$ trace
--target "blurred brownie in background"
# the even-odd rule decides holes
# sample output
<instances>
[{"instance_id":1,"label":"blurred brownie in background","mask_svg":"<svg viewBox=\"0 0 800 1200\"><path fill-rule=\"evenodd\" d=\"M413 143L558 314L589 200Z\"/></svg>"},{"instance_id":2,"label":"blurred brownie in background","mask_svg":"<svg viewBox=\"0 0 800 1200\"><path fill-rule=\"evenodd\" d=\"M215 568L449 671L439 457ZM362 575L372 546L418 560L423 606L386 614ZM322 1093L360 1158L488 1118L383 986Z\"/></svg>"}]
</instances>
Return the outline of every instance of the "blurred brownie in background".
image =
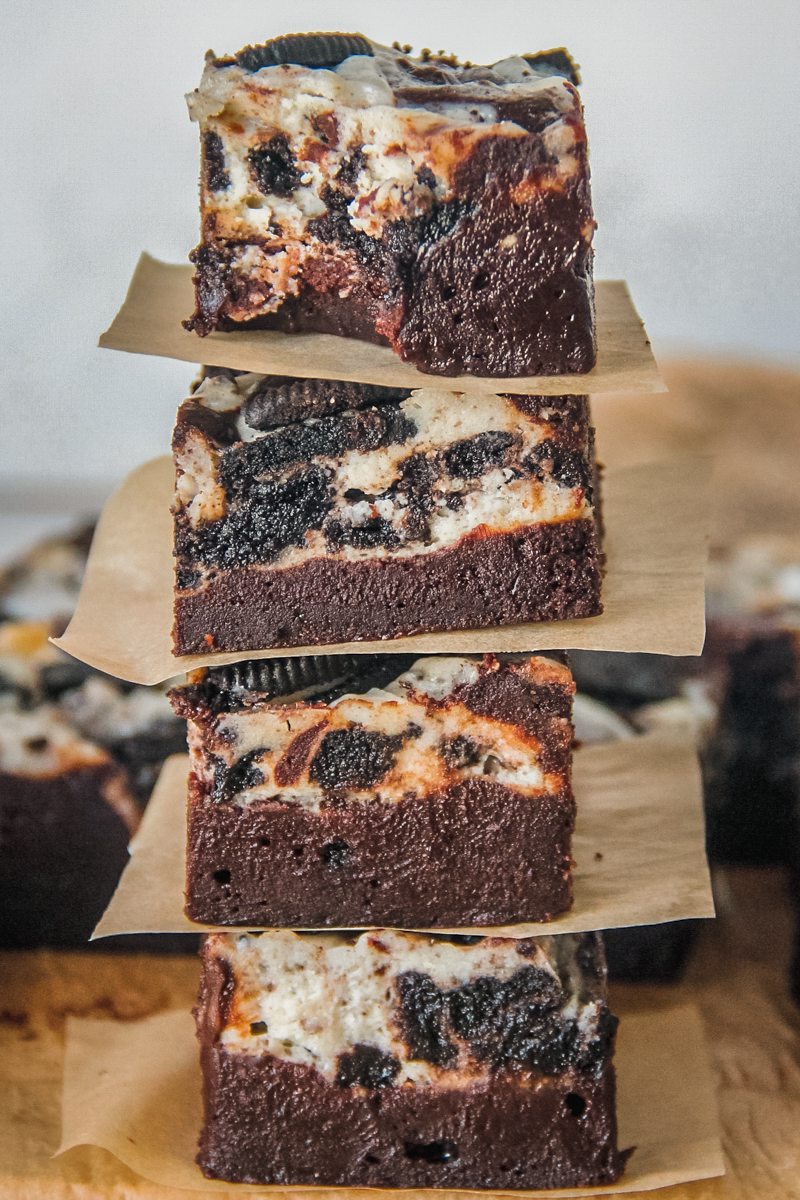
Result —
<instances>
[{"instance_id":1,"label":"blurred brownie in background","mask_svg":"<svg viewBox=\"0 0 800 1200\"><path fill-rule=\"evenodd\" d=\"M606 696L614 696L613 705L579 690L574 700L573 713L576 744L589 745L635 737L638 732L632 715L643 699L670 693L674 678L673 667L665 656L584 652L570 652L570 661L581 688L592 688ZM688 920L613 929L603 931L609 975L613 980L630 981L667 982L679 977L696 938L699 922Z\"/></svg>"},{"instance_id":2,"label":"blurred brownie in background","mask_svg":"<svg viewBox=\"0 0 800 1200\"><path fill-rule=\"evenodd\" d=\"M0 568L0 620L37 621L51 623L58 629L66 625L76 605L94 531L94 523L88 522L71 532L46 538L36 543L26 552Z\"/></svg>"},{"instance_id":3,"label":"blurred brownie in background","mask_svg":"<svg viewBox=\"0 0 800 1200\"><path fill-rule=\"evenodd\" d=\"M677 659L664 656L573 652L570 656L578 689L605 701L642 731L680 722L694 732L702 765L708 853L711 866L793 865L793 878L800 881L800 544L792 538L763 536L750 538L712 556L707 584L707 640L700 659ZM691 938L691 922L648 929L614 931L606 938L611 975L659 979L676 975L684 961ZM800 911L800 883L793 887Z\"/></svg>"},{"instance_id":4,"label":"blurred brownie in background","mask_svg":"<svg viewBox=\"0 0 800 1200\"><path fill-rule=\"evenodd\" d=\"M81 736L52 699L45 701L39 673L25 644L31 636L31 626L0 626L0 867L0 945L16 947L36 945L78 945L86 942L112 893L127 858L128 842L138 823L139 815L125 772L101 746Z\"/></svg>"},{"instance_id":5,"label":"blurred brownie in background","mask_svg":"<svg viewBox=\"0 0 800 1200\"><path fill-rule=\"evenodd\" d=\"M708 633L703 658L703 673L718 707L718 719L704 761L707 781L708 835L709 852L713 862L765 864L784 863L793 837L794 816L800 792L800 541L779 537L754 537L740 543L731 552L711 558L708 589Z\"/></svg>"}]
</instances>

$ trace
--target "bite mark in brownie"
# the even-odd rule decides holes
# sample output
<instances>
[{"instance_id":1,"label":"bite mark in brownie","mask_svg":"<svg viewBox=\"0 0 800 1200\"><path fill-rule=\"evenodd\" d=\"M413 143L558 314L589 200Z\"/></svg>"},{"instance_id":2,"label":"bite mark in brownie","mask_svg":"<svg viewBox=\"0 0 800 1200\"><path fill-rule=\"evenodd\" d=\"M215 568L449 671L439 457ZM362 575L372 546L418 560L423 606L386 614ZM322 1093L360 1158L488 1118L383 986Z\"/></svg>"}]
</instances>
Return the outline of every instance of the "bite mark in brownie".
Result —
<instances>
[{"instance_id":1,"label":"bite mark in brownie","mask_svg":"<svg viewBox=\"0 0 800 1200\"><path fill-rule=\"evenodd\" d=\"M356 36L352 53L325 66L308 61L308 45L301 36L284 38L277 62L274 41L225 58L208 57L200 87L188 97L190 114L200 127L203 147L201 197L202 239L194 254L197 309L188 326L200 333L248 326L325 332L388 343L400 357L431 373L512 376L588 371L596 357L591 243L594 228L583 116L573 64L565 52L515 56L487 67L463 65L446 55L414 58L400 47L385 48Z\"/></svg>"},{"instance_id":2,"label":"bite mark in brownie","mask_svg":"<svg viewBox=\"0 0 800 1200\"><path fill-rule=\"evenodd\" d=\"M393 637L412 632L598 614L601 558L592 433L585 397L462 396L430 389L392 397L367 385L288 380L217 370L206 376L180 411L172 443L177 472L175 514L176 593L174 638L177 653ZM287 425L273 424L293 411L306 402L314 415Z\"/></svg>"},{"instance_id":3,"label":"bite mark in brownie","mask_svg":"<svg viewBox=\"0 0 800 1200\"><path fill-rule=\"evenodd\" d=\"M188 719L191 766L188 815L187 914L208 924L312 927L393 924L412 928L546 920L571 905L570 848L575 806L570 784L572 683L568 668L551 659L522 657L518 660L427 658L375 689L374 660L366 655L360 681L355 670L331 692L327 679L303 689L306 699L286 702L253 688L225 691L230 668L201 670L170 694L177 712Z\"/></svg>"},{"instance_id":4,"label":"bite mark in brownie","mask_svg":"<svg viewBox=\"0 0 800 1200\"><path fill-rule=\"evenodd\" d=\"M594 934L520 940L489 938L436 938L382 930L360 936L273 934L209 937L204 944L204 968L197 1017L203 1070L205 1118L198 1161L208 1177L247 1182L365 1186L497 1188L565 1187L612 1182L621 1174L626 1156L617 1150L612 1057L616 1022L607 1005L602 941Z\"/></svg>"}]
</instances>

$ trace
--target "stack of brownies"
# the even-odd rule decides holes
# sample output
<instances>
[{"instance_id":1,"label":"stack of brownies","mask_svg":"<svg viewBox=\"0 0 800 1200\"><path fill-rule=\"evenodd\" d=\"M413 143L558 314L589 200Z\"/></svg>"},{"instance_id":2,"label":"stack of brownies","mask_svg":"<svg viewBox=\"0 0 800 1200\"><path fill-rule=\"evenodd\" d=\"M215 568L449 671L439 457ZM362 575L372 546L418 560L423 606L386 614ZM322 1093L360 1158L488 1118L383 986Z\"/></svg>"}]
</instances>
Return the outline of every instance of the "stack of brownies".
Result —
<instances>
[{"instance_id":1,"label":"stack of brownies","mask_svg":"<svg viewBox=\"0 0 800 1200\"><path fill-rule=\"evenodd\" d=\"M175 432L175 653L234 652L246 661L195 670L171 696L190 733L186 914L208 925L263 930L207 936L197 1017L204 1081L204 1124L198 1162L209 1177L254 1184L537 1189L611 1183L626 1160L617 1148L613 1054L616 1021L607 1006L604 952L599 934L526 939L478 935L474 928L548 920L571 907L573 680L561 658L328 654L247 661L246 653L600 614L602 555L597 471L587 396L515 395L513 377L587 372L596 357L588 164L576 69L565 52L517 56L484 68L342 34L285 36L208 63L189 108L202 133L202 241L194 253L197 308L187 325L199 334L248 328L333 334L379 342L430 376L506 376L508 394L455 392L441 379L417 390L207 368L180 409Z\"/></svg>"},{"instance_id":2,"label":"stack of brownies","mask_svg":"<svg viewBox=\"0 0 800 1200\"><path fill-rule=\"evenodd\" d=\"M174 435L175 655L211 656L170 694L189 735L186 912L191 919L219 929L205 939L197 1019L204 1085L204 1119L198 1163L209 1178L258 1184L516 1189L585 1187L619 1180L627 1155L617 1145L613 1054L617 1021L608 1008L603 940L597 933L521 938L512 927L550 920L572 907L574 681L563 655L475 655L468 630L596 616L602 612L602 520L588 396L528 396L531 377L584 375L596 362L589 170L576 68L565 51L518 55L485 67L339 33L285 36L208 62L188 105L202 137L202 241L194 252L196 309L186 326L219 349L238 329L270 329L291 340L319 333L379 343L429 377L418 390L319 377L295 378L207 367L180 408ZM452 656L402 654L405 635L461 630L464 645ZM458 375L486 379L486 389L456 390ZM381 640L387 653L358 654L358 642Z\"/></svg>"}]
</instances>

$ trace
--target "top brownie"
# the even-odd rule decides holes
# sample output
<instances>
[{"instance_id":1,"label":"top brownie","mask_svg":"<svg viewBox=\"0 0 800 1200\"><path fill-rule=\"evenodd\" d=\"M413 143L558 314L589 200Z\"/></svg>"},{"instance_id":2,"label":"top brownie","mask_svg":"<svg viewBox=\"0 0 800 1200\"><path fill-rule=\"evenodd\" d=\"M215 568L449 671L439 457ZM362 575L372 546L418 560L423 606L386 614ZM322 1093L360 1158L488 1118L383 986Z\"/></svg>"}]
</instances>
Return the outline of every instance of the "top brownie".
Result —
<instances>
[{"instance_id":1,"label":"top brownie","mask_svg":"<svg viewBox=\"0 0 800 1200\"><path fill-rule=\"evenodd\" d=\"M401 358L430 373L509 377L589 371L596 357L591 245L593 229L585 132L575 70L565 51L511 57L488 67L462 64L444 55L412 57L407 47L384 48L358 35L310 34L282 37L223 58L209 54L200 87L187 98L202 135L202 241L194 252L197 308L188 325L200 334L251 326L291 331L317 331L387 343Z\"/></svg>"}]
</instances>

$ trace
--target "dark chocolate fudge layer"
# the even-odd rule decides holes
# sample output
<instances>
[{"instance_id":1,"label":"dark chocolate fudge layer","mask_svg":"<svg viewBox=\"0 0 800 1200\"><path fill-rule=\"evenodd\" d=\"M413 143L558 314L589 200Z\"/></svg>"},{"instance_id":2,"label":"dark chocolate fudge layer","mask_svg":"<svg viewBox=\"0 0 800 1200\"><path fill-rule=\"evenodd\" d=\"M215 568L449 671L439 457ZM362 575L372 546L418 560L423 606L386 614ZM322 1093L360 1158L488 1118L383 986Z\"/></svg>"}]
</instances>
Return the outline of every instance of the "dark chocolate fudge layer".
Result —
<instances>
[{"instance_id":1,"label":"dark chocolate fudge layer","mask_svg":"<svg viewBox=\"0 0 800 1200\"><path fill-rule=\"evenodd\" d=\"M432 374L506 376L587 372L596 358L591 242L594 231L584 122L574 67L565 52L512 57L490 66L463 66L454 59L379 46L357 35L288 36L221 58L209 54L200 86L187 100L201 134L201 241L194 253L197 310L188 325L199 333L252 326L291 331L318 331L386 343L403 359Z\"/></svg>"},{"instance_id":2,"label":"dark chocolate fudge layer","mask_svg":"<svg viewBox=\"0 0 800 1200\"><path fill-rule=\"evenodd\" d=\"M383 930L351 938L282 932L259 935L214 935L205 940L200 998L196 1013L204 1083L204 1121L198 1160L207 1177L267 1184L511 1189L580 1186L614 1182L622 1173L625 1155L617 1151L613 1056L616 1020L607 1009L602 941L594 934L532 940L434 938Z\"/></svg>"},{"instance_id":3,"label":"dark chocolate fudge layer","mask_svg":"<svg viewBox=\"0 0 800 1200\"><path fill-rule=\"evenodd\" d=\"M392 924L409 927L463 926L545 920L569 908L572 899L570 849L575 807L570 785L572 679L566 667L551 659L424 658L401 674L380 656L346 659L345 675L332 656L328 683L315 660L294 660L293 696L274 698L273 677L280 663L254 663L194 672L188 685L171 692L176 711L188 719L191 762L188 815L187 912L192 919L215 925L330 927Z\"/></svg>"},{"instance_id":4,"label":"dark chocolate fudge layer","mask_svg":"<svg viewBox=\"0 0 800 1200\"><path fill-rule=\"evenodd\" d=\"M411 393L329 381L303 381L219 371L209 372L179 412L172 445L176 464L175 534L176 578L174 645L179 654L391 638L410 633L597 615L600 611L601 554L593 439L586 397L463 396L431 389Z\"/></svg>"}]
</instances>

